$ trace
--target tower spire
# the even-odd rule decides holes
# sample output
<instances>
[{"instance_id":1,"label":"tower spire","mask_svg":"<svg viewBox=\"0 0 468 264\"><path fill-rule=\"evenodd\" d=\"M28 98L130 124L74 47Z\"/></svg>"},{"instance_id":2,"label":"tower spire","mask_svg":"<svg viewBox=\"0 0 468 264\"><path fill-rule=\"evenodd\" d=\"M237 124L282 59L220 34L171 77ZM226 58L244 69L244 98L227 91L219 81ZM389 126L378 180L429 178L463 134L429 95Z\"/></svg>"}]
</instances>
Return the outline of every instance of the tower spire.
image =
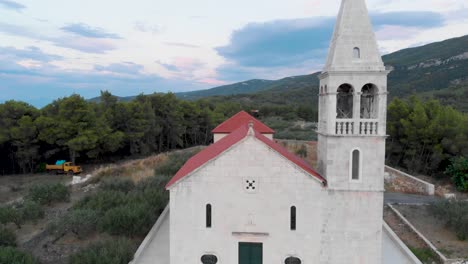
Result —
<instances>
[{"instance_id":1,"label":"tower spire","mask_svg":"<svg viewBox=\"0 0 468 264\"><path fill-rule=\"evenodd\" d=\"M378 48L376 39L374 34L366 5L365 0L342 0L341 6L335 27L333 37L331 42L327 60L324 70L324 72L337 71L381 71L385 70Z\"/></svg>"}]
</instances>

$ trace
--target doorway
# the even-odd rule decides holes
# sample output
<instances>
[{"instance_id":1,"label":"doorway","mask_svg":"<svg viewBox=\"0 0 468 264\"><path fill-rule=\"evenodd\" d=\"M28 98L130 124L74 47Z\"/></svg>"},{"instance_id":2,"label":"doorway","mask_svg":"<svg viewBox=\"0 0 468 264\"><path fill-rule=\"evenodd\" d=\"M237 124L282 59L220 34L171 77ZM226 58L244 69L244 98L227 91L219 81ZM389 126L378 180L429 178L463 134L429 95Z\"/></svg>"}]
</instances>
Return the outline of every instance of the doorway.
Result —
<instances>
[{"instance_id":1,"label":"doorway","mask_svg":"<svg viewBox=\"0 0 468 264\"><path fill-rule=\"evenodd\" d=\"M262 264L263 252L263 244L261 243L245 243L241 242L240 244L239 242L239 264Z\"/></svg>"}]
</instances>

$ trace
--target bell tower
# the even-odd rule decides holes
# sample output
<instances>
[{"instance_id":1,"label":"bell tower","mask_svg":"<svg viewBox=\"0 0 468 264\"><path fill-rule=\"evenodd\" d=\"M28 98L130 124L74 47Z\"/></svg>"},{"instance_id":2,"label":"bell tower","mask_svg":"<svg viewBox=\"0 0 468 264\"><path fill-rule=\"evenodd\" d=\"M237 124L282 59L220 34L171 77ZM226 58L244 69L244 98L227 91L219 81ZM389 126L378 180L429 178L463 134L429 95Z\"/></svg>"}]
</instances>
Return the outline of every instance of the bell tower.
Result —
<instances>
[{"instance_id":1,"label":"bell tower","mask_svg":"<svg viewBox=\"0 0 468 264\"><path fill-rule=\"evenodd\" d=\"M327 61L323 71L320 76L319 101L318 150L318 171L327 179L329 196L328 208L325 217L327 221L323 228L324 237L322 242L326 248L323 253L321 263L366 263L371 264L382 263L381 249L382 217L384 182L384 167L386 127L387 81L388 74L381 58L366 6L365 0L342 0L341 6L330 45Z\"/></svg>"}]
</instances>

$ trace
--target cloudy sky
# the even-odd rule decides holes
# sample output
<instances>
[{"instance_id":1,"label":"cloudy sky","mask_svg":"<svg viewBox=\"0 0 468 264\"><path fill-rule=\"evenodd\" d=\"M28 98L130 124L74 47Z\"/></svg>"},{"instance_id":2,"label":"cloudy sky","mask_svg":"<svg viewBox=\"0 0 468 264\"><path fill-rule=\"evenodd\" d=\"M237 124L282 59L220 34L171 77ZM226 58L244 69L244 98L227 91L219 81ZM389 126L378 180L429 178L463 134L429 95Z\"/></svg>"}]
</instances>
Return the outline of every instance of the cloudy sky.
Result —
<instances>
[{"instance_id":1,"label":"cloudy sky","mask_svg":"<svg viewBox=\"0 0 468 264\"><path fill-rule=\"evenodd\" d=\"M100 90L108 90L117 95L124 96L146 93L171 91L175 92L202 89L253 78L277 79L288 76L306 74L320 70L324 62L336 15L339 9L340 0L117 0L0 0L0 102L13 99L26 101L37 106L43 106L56 98L78 93L87 98L99 95ZM468 34L468 0L367 0L368 5L381 50L383 54L401 49Z\"/></svg>"}]
</instances>

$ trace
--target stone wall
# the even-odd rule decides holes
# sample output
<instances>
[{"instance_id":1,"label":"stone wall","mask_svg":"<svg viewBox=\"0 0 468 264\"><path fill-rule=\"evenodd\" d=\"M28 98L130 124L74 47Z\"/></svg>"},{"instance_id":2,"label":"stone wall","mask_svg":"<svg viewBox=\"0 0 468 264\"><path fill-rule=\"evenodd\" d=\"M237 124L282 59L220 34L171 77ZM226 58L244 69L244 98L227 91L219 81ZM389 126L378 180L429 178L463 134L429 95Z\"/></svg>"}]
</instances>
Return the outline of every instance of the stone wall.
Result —
<instances>
[{"instance_id":1,"label":"stone wall","mask_svg":"<svg viewBox=\"0 0 468 264\"><path fill-rule=\"evenodd\" d=\"M434 185L419 179L413 176L393 168L386 165L385 170L385 185L386 191L406 193L412 194L431 195L435 195L435 189Z\"/></svg>"}]
</instances>

